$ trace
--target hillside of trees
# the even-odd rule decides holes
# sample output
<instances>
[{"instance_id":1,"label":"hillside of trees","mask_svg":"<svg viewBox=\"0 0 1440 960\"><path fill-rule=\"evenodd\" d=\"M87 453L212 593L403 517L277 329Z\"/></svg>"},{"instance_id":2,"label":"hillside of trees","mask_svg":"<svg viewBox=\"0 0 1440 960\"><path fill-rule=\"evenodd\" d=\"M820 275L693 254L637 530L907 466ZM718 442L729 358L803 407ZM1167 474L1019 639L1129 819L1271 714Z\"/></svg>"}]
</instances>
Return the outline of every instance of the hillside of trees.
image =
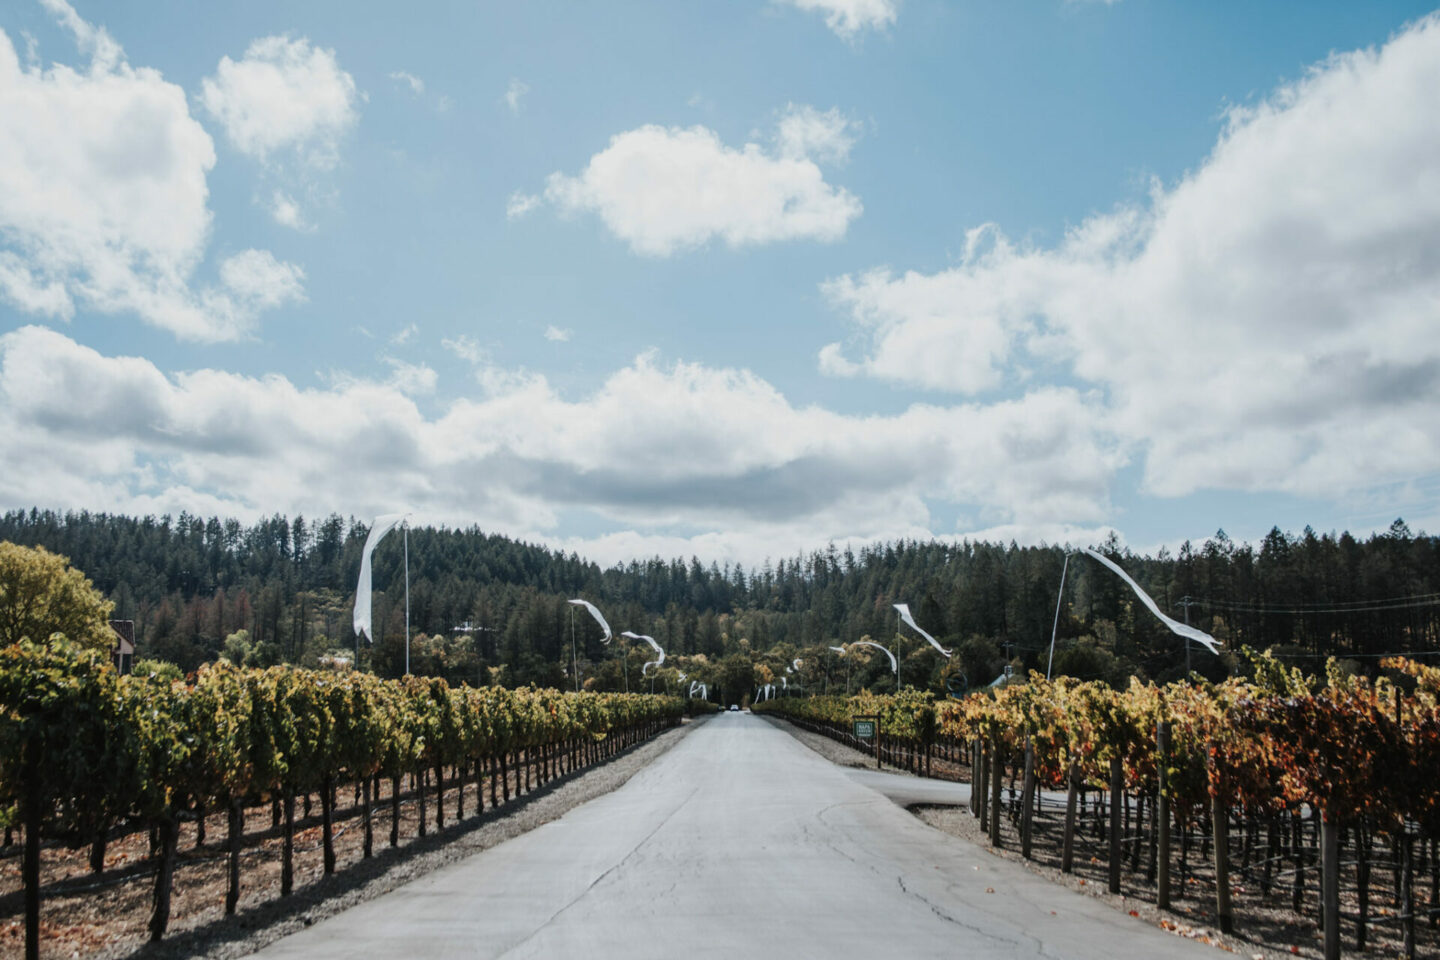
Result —
<instances>
[{"instance_id":1,"label":"hillside of trees","mask_svg":"<svg viewBox=\"0 0 1440 960\"><path fill-rule=\"evenodd\" d=\"M903 682L939 688L961 672L971 685L988 682L1006 667L1045 669L1066 547L984 543L900 542L828 549L751 568L655 557L605 569L578 557L474 529L417 528L409 531L413 671L476 683L567 685L574 596L596 602L614 628L653 635L682 669L744 656L763 668L756 682L779 678L794 656L806 659L806 683L861 684L881 692L895 683L884 655L837 659L826 647L870 637L902 656ZM276 516L253 524L191 515L148 517L22 510L0 516L0 539L66 554L116 605L115 618L135 620L138 655L173 662L187 671L224 653L254 663L290 661L311 665L353 648L351 610L366 526L334 515L317 521ZM1440 645L1440 538L1414 533L1399 519L1384 533L1360 539L1347 534L1273 531L1258 544L1235 543L1221 531L1203 543L1141 557L1110 543L1098 545L1154 596L1161 608L1214 634L1234 650L1249 644L1315 669L1330 655L1348 658L1367 671L1383 654L1432 654ZM1186 672L1186 646L1141 606L1123 583L1086 556L1071 555L1058 620L1055 672L1122 683L1132 674L1164 682ZM374 556L376 645L361 651L361 664L385 676L404 672L404 604L401 536L385 539ZM598 690L638 683L641 647L620 664L620 646L602 647L598 630L582 611L574 621L582 675ZM958 654L948 663L899 625L891 604L908 602L919 623ZM1218 680L1233 665L1197 647L1190 653L1192 668Z\"/></svg>"}]
</instances>

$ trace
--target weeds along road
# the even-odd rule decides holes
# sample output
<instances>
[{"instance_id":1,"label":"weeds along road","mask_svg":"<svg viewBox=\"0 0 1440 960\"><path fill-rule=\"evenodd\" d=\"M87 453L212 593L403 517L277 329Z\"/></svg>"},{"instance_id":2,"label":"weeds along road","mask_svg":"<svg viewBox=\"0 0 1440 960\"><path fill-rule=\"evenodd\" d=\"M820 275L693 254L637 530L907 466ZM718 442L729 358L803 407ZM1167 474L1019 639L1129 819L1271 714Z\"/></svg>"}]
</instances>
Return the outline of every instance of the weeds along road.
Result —
<instances>
[{"instance_id":1,"label":"weeds along road","mask_svg":"<svg viewBox=\"0 0 1440 960\"><path fill-rule=\"evenodd\" d=\"M1214 949L1164 933L931 828L769 723L748 714L727 713L700 726L620 788L532 831L275 943L256 956L268 958L512 958L724 956L789 957L1143 958L1216 955Z\"/></svg>"}]
</instances>

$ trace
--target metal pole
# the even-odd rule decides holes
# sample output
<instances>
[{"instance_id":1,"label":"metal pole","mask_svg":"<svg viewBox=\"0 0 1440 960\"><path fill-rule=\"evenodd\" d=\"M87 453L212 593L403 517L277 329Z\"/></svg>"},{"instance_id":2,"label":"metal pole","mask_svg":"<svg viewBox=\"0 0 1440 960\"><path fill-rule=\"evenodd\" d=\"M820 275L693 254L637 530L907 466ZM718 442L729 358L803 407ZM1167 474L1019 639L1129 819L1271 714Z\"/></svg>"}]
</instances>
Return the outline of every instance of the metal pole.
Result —
<instances>
[{"instance_id":1,"label":"metal pole","mask_svg":"<svg viewBox=\"0 0 1440 960\"><path fill-rule=\"evenodd\" d=\"M571 614L572 650L572 668L574 679L574 690L578 693L578 660L576 652L575 633L575 610L573 605L570 610Z\"/></svg>"},{"instance_id":2,"label":"metal pole","mask_svg":"<svg viewBox=\"0 0 1440 960\"><path fill-rule=\"evenodd\" d=\"M1184 638L1186 654L1187 678L1192 671L1191 658L1191 647L1190 638ZM1191 603L1190 597L1187 594L1182 600L1182 605L1184 612L1185 625L1190 626L1189 610Z\"/></svg>"},{"instance_id":3,"label":"metal pole","mask_svg":"<svg viewBox=\"0 0 1440 960\"><path fill-rule=\"evenodd\" d=\"M1047 680L1051 679L1051 670L1053 666L1053 657L1058 625L1058 617L1063 600L1063 592L1068 565L1069 554L1067 552L1062 567L1062 574L1054 619L1052 626L1052 641L1050 647L1049 660L1047 664Z\"/></svg>"},{"instance_id":4,"label":"metal pole","mask_svg":"<svg viewBox=\"0 0 1440 960\"><path fill-rule=\"evenodd\" d=\"M406 606L405 625L405 675L410 675L410 599L408 561L408 520L404 527L404 561Z\"/></svg>"}]
</instances>

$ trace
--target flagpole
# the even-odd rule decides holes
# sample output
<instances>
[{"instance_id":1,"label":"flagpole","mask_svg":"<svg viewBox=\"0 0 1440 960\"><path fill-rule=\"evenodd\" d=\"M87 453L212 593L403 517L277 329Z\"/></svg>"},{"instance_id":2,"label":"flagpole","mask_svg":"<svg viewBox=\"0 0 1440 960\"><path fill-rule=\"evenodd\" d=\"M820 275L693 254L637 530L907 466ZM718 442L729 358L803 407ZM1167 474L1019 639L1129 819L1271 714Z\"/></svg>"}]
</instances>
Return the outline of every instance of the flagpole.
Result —
<instances>
[{"instance_id":1,"label":"flagpole","mask_svg":"<svg viewBox=\"0 0 1440 960\"><path fill-rule=\"evenodd\" d=\"M1047 680L1051 679L1051 669L1053 665L1053 656L1058 625L1058 616L1062 605L1065 577L1068 570L1068 563L1069 553L1066 553L1064 563L1062 567L1062 573L1054 621L1052 625L1052 641L1050 647L1049 660L1047 664Z\"/></svg>"},{"instance_id":2,"label":"flagpole","mask_svg":"<svg viewBox=\"0 0 1440 960\"><path fill-rule=\"evenodd\" d=\"M570 609L571 615L572 653L572 670L574 678L574 690L578 693L578 658L576 653L575 632L575 610L572 605Z\"/></svg>"},{"instance_id":3,"label":"flagpole","mask_svg":"<svg viewBox=\"0 0 1440 960\"><path fill-rule=\"evenodd\" d=\"M405 624L405 675L410 676L410 598L408 560L408 519L404 525L404 560L406 607Z\"/></svg>"}]
</instances>

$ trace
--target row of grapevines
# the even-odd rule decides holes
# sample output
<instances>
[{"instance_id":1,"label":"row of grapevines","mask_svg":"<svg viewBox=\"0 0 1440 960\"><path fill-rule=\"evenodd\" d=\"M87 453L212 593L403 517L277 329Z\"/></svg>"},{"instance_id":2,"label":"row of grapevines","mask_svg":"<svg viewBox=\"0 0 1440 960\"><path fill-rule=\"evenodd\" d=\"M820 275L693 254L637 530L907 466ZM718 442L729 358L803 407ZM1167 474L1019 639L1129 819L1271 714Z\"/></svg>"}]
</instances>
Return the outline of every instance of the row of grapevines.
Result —
<instances>
[{"instance_id":1,"label":"row of grapevines","mask_svg":"<svg viewBox=\"0 0 1440 960\"><path fill-rule=\"evenodd\" d=\"M152 935L159 937L168 921L168 886L178 820L185 811L235 807L263 796L291 798L319 790L326 803L334 784L472 763L514 752L603 739L613 733L672 722L686 709L680 698L630 694L563 693L555 690L449 687L444 680L413 677L391 682L364 674L309 671L287 667L241 669L224 662L207 665L187 681L169 681L150 676L118 676L104 655L55 639L45 646L25 641L0 649L0 816L24 823L27 843L27 913L38 910L38 840L42 835L89 843L123 818L138 818L158 828L162 863Z\"/></svg>"}]
</instances>

